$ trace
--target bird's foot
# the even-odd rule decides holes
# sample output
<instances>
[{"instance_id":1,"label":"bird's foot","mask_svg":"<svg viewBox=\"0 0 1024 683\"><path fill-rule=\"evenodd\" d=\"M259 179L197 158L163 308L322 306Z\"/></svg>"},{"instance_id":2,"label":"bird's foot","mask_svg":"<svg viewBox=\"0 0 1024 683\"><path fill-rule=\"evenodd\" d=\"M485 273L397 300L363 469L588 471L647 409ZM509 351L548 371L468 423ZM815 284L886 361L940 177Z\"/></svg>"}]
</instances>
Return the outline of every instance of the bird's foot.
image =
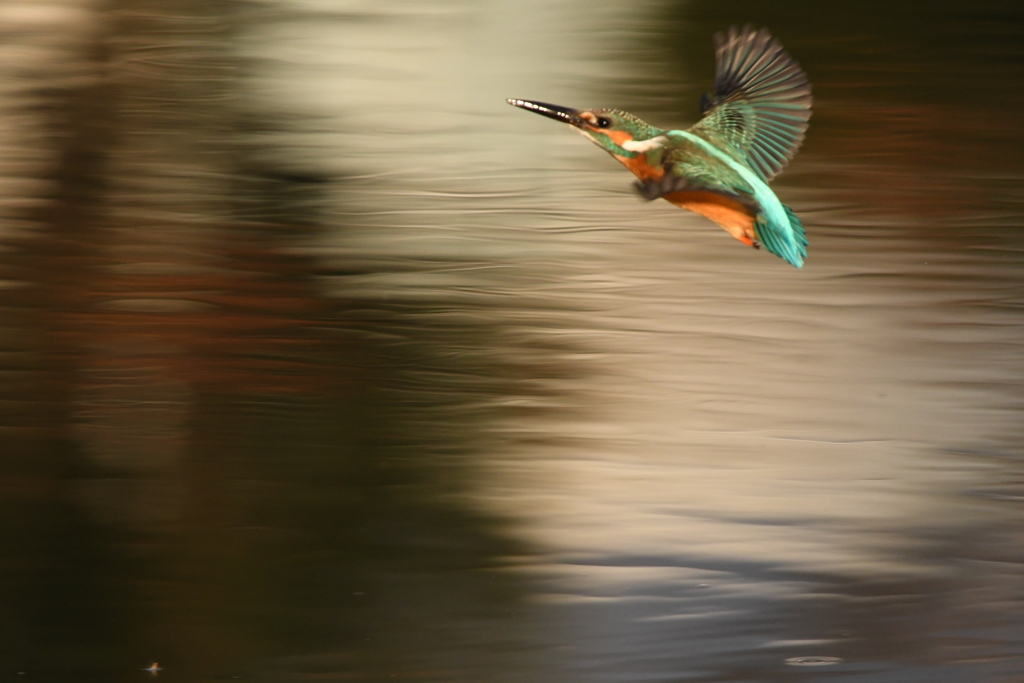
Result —
<instances>
[{"instance_id":1,"label":"bird's foot","mask_svg":"<svg viewBox=\"0 0 1024 683\"><path fill-rule=\"evenodd\" d=\"M661 196L658 186L654 183L638 180L633 183L634 190L644 199L651 202Z\"/></svg>"}]
</instances>

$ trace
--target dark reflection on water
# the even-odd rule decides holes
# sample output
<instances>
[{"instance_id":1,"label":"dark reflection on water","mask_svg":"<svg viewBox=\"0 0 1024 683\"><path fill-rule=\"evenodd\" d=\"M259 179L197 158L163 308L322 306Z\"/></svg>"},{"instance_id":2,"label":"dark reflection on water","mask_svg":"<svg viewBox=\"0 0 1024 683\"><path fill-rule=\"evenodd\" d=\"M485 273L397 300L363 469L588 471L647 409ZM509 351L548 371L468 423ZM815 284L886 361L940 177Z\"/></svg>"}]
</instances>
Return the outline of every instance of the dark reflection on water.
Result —
<instances>
[{"instance_id":1,"label":"dark reflection on water","mask_svg":"<svg viewBox=\"0 0 1024 683\"><path fill-rule=\"evenodd\" d=\"M1021 596L1022 221L1020 112L1024 15L1012 3L829 7L798 3L513 4L264 2L230 5L186 0L120 0L99 11L87 3L11 2L0 99L0 312L0 545L0 680L138 680L158 660L162 679L529 681L1015 681L1024 678ZM503 105L505 96L629 107L660 125L692 121L700 91L711 81L711 33L745 20L770 26L812 74L817 105L807 146L777 186L811 226L811 258L803 272L742 248L698 218L628 197L628 177L579 138Z\"/></svg>"}]
</instances>

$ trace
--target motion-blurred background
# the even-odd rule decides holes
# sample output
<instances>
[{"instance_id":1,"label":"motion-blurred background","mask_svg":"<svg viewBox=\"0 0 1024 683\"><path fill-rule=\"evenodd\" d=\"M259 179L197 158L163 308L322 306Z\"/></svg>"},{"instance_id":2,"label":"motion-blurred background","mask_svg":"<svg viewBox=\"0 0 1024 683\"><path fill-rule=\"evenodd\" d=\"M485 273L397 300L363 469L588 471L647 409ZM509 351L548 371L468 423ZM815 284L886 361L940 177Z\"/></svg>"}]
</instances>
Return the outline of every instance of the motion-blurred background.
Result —
<instances>
[{"instance_id":1,"label":"motion-blurred background","mask_svg":"<svg viewBox=\"0 0 1024 683\"><path fill-rule=\"evenodd\" d=\"M1024 680L1024 423L1024 7L1018 2L738 0L0 0L0 681L141 681L156 660L162 681L724 682L1007 683ZM811 75L816 101L807 144L774 186L808 226L811 254L803 271L742 246L702 218L633 196L627 171L562 125L507 107L505 97L627 109L662 127L688 127L713 76L712 34L743 22L768 27Z\"/></svg>"}]
</instances>

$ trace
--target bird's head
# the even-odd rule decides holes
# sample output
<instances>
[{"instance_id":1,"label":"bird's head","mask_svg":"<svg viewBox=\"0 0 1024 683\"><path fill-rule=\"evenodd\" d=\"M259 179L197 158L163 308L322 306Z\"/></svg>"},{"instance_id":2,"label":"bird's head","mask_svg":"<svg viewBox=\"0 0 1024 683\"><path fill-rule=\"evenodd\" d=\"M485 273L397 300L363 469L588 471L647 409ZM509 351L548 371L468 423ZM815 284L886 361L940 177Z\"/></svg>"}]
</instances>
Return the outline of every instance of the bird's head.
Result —
<instances>
[{"instance_id":1,"label":"bird's head","mask_svg":"<svg viewBox=\"0 0 1024 683\"><path fill-rule=\"evenodd\" d=\"M571 125L586 137L611 154L622 159L631 159L663 146L665 139L663 130L653 127L630 113L615 109L594 109L580 110L539 102L516 99L507 99L510 104Z\"/></svg>"}]
</instances>

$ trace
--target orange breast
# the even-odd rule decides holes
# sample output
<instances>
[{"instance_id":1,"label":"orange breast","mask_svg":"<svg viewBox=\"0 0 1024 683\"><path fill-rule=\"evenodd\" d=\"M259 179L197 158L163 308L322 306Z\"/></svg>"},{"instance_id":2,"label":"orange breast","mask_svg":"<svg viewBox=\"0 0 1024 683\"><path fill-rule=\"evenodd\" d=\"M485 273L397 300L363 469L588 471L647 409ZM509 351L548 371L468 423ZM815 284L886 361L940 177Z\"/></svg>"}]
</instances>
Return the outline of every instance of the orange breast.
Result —
<instances>
[{"instance_id":1,"label":"orange breast","mask_svg":"<svg viewBox=\"0 0 1024 683\"><path fill-rule=\"evenodd\" d=\"M665 173L663 165L652 166L648 163L646 154L640 154L632 158L615 155L615 158L627 168L642 181L659 180Z\"/></svg>"},{"instance_id":2,"label":"orange breast","mask_svg":"<svg viewBox=\"0 0 1024 683\"><path fill-rule=\"evenodd\" d=\"M750 246L756 246L757 238L754 229L754 212L748 207L734 200L712 192L688 191L674 193L664 196L665 199L680 207L706 217L720 226L736 239Z\"/></svg>"},{"instance_id":3,"label":"orange breast","mask_svg":"<svg viewBox=\"0 0 1024 683\"><path fill-rule=\"evenodd\" d=\"M748 207L730 198L712 192L700 191L686 191L669 194L663 198L680 207L706 217L720 226L736 239L749 246L759 246L754 228L755 213ZM663 177L666 172L661 164L655 166L648 163L646 155L642 154L632 157L614 156L642 181L656 181Z\"/></svg>"}]
</instances>

